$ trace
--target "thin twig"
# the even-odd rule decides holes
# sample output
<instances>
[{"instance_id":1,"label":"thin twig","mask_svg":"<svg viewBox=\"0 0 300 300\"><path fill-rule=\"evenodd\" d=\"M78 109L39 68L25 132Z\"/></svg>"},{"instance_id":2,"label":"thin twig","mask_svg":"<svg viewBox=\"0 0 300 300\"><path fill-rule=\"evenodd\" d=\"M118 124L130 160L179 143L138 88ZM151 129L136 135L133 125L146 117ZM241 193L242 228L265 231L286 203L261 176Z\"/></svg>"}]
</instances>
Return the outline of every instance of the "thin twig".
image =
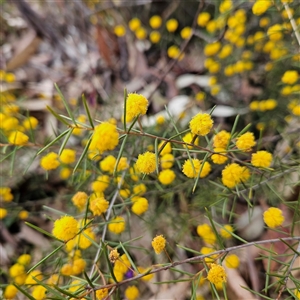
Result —
<instances>
[{"instance_id":1,"label":"thin twig","mask_svg":"<svg viewBox=\"0 0 300 300\"><path fill-rule=\"evenodd\" d=\"M298 165L296 169L290 168L282 172L270 177L267 179L263 181L248 188L244 189L238 192L241 194L243 194L251 189L253 190L256 189L262 185L264 185L264 184L269 182L278 177L280 177L285 174L288 173L295 171L298 169Z\"/></svg>"},{"instance_id":2,"label":"thin twig","mask_svg":"<svg viewBox=\"0 0 300 300\"><path fill-rule=\"evenodd\" d=\"M250 242L246 244L230 247L210 253L205 255L201 255L178 261L172 262L174 263L166 264L165 266L157 268L143 274L140 274L131 278L126 279L120 282L109 284L108 285L94 288L93 290L98 290L103 288L107 288L109 289L114 287L118 287L124 284L132 281L137 280L147 275L156 273L187 263L189 263L198 261L202 261L204 258L209 257L216 255L226 254L226 253L251 246L259 245L263 244L272 243L276 243L284 241L299 241L300 243L300 236L296 236L298 237L290 237L273 239L269 239L267 240Z\"/></svg>"},{"instance_id":3,"label":"thin twig","mask_svg":"<svg viewBox=\"0 0 300 300\"><path fill-rule=\"evenodd\" d=\"M277 300L279 300L281 296L281 295L286 287L288 279L293 267L293 265L297 257L299 256L300 252L300 241L299 243L296 252L295 252L285 276L283 285L282 286L280 290L276 299Z\"/></svg>"}]
</instances>

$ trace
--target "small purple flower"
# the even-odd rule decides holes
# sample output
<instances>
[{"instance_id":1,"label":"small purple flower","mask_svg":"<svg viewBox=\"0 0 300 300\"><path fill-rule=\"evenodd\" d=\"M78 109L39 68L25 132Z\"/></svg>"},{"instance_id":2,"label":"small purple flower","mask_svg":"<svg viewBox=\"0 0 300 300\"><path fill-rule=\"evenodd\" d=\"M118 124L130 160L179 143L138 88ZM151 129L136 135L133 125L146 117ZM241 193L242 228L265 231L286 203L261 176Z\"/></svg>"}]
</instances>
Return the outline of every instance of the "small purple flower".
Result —
<instances>
[{"instance_id":1,"label":"small purple flower","mask_svg":"<svg viewBox=\"0 0 300 300\"><path fill-rule=\"evenodd\" d=\"M134 275L133 271L129 269L125 274L125 278L127 278L128 279L133 277Z\"/></svg>"}]
</instances>

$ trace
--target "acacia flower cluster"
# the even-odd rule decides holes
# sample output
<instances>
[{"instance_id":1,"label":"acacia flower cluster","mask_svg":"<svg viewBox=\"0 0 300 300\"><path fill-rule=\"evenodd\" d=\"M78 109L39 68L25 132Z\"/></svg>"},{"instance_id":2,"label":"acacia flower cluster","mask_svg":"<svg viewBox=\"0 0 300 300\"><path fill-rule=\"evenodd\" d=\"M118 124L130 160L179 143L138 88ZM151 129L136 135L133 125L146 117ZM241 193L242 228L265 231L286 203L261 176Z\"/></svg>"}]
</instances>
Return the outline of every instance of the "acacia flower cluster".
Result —
<instances>
[{"instance_id":1,"label":"acacia flower cluster","mask_svg":"<svg viewBox=\"0 0 300 300\"><path fill-rule=\"evenodd\" d=\"M240 166L239 164L233 163L228 165L222 170L222 183L229 188L233 188L239 184L248 180L250 176L250 172L248 168L244 166Z\"/></svg>"},{"instance_id":2,"label":"acacia flower cluster","mask_svg":"<svg viewBox=\"0 0 300 300\"><path fill-rule=\"evenodd\" d=\"M70 216L64 216L54 222L54 226L52 232L55 237L62 240L67 241L74 238L78 232L78 223L77 221L74 217Z\"/></svg>"},{"instance_id":3,"label":"acacia flower cluster","mask_svg":"<svg viewBox=\"0 0 300 300\"><path fill-rule=\"evenodd\" d=\"M152 246L156 254L160 254L165 248L166 246L166 239L162 236L164 235L159 235L155 237L152 241Z\"/></svg>"},{"instance_id":4,"label":"acacia flower cluster","mask_svg":"<svg viewBox=\"0 0 300 300\"><path fill-rule=\"evenodd\" d=\"M210 172L211 171L211 167L210 163L206 161L204 163L200 160L198 159L194 159L190 160L188 159L184 162L183 166L182 171L187 177L191 178L195 178L198 176L201 178L203 178L207 176Z\"/></svg>"},{"instance_id":5,"label":"acacia flower cluster","mask_svg":"<svg viewBox=\"0 0 300 300\"><path fill-rule=\"evenodd\" d=\"M148 201L146 198L138 196L136 196L132 198L132 200L133 204L131 209L136 215L140 215L147 211L149 206Z\"/></svg>"},{"instance_id":6,"label":"acacia flower cluster","mask_svg":"<svg viewBox=\"0 0 300 300\"><path fill-rule=\"evenodd\" d=\"M206 113L200 113L196 115L195 115L190 122L190 129L192 133L198 135L203 136L207 135L210 131L213 125L213 121L210 115Z\"/></svg>"},{"instance_id":7,"label":"acacia flower cluster","mask_svg":"<svg viewBox=\"0 0 300 300\"><path fill-rule=\"evenodd\" d=\"M58 159L58 155L56 153L52 152L48 153L48 154L41 158L40 163L41 167L45 170L47 171L49 170L53 170L57 168L60 164L59 160Z\"/></svg>"},{"instance_id":8,"label":"acacia flower cluster","mask_svg":"<svg viewBox=\"0 0 300 300\"><path fill-rule=\"evenodd\" d=\"M125 229L125 219L121 216L117 216L113 219L112 219L111 223L108 224L108 230L113 233L118 234L122 233Z\"/></svg>"},{"instance_id":9,"label":"acacia flower cluster","mask_svg":"<svg viewBox=\"0 0 300 300\"><path fill-rule=\"evenodd\" d=\"M257 151L257 152L252 154L251 160L251 164L256 167L261 168L266 168L270 167L270 166L272 162L273 157L271 153L261 150L263 151Z\"/></svg>"},{"instance_id":10,"label":"acacia flower cluster","mask_svg":"<svg viewBox=\"0 0 300 300\"><path fill-rule=\"evenodd\" d=\"M136 163L137 170L142 173L149 174L154 172L156 168L156 158L155 153L153 153L148 151L144 153L139 155L137 160Z\"/></svg>"},{"instance_id":11,"label":"acacia flower cluster","mask_svg":"<svg viewBox=\"0 0 300 300\"><path fill-rule=\"evenodd\" d=\"M265 211L263 215L264 222L265 222L267 226L271 228L275 228L278 227L282 225L285 219L280 209L275 207L271 207Z\"/></svg>"},{"instance_id":12,"label":"acacia flower cluster","mask_svg":"<svg viewBox=\"0 0 300 300\"><path fill-rule=\"evenodd\" d=\"M227 280L227 276L224 267L220 265L216 264L211 264L210 267L210 269L207 275L207 279L213 284L217 285L221 283L221 284L226 282Z\"/></svg>"},{"instance_id":13,"label":"acacia flower cluster","mask_svg":"<svg viewBox=\"0 0 300 300\"><path fill-rule=\"evenodd\" d=\"M127 98L126 101L126 122L130 122L136 117L139 115L145 115L147 111L148 107L148 100L142 95L133 93L129 93Z\"/></svg>"},{"instance_id":14,"label":"acacia flower cluster","mask_svg":"<svg viewBox=\"0 0 300 300\"><path fill-rule=\"evenodd\" d=\"M236 141L236 145L239 150L247 152L251 150L251 148L255 146L256 144L254 134L251 132L247 132L238 137Z\"/></svg>"},{"instance_id":15,"label":"acacia flower cluster","mask_svg":"<svg viewBox=\"0 0 300 300\"><path fill-rule=\"evenodd\" d=\"M113 124L108 122L104 122L99 125L95 127L95 128L89 148L90 151L97 150L101 154L106 151L115 149L119 142L119 134L117 130L116 125Z\"/></svg>"}]
</instances>

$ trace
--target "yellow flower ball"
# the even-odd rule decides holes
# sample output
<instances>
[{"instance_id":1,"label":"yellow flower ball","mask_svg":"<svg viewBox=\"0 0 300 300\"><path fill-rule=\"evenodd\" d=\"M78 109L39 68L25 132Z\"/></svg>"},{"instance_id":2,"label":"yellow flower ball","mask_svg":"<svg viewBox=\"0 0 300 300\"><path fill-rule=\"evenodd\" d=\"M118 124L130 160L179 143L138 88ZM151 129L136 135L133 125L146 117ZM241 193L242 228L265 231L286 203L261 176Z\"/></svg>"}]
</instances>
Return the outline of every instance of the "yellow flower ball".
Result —
<instances>
[{"instance_id":1,"label":"yellow flower ball","mask_svg":"<svg viewBox=\"0 0 300 300\"><path fill-rule=\"evenodd\" d=\"M213 154L211 157L212 161L216 164L221 164L225 163L228 159L228 157L226 155L227 152L225 148L214 148L213 151L217 153L221 153L219 154Z\"/></svg>"},{"instance_id":2,"label":"yellow flower ball","mask_svg":"<svg viewBox=\"0 0 300 300\"><path fill-rule=\"evenodd\" d=\"M196 101L200 102L204 101L206 97L206 93L201 91L197 93L196 93L195 97Z\"/></svg>"},{"instance_id":3,"label":"yellow flower ball","mask_svg":"<svg viewBox=\"0 0 300 300\"><path fill-rule=\"evenodd\" d=\"M240 183L248 180L250 176L250 174L249 170L245 167L243 167L235 163L234 163L227 165L222 171L222 183L229 188L233 188Z\"/></svg>"},{"instance_id":4,"label":"yellow flower ball","mask_svg":"<svg viewBox=\"0 0 300 300\"><path fill-rule=\"evenodd\" d=\"M102 153L105 151L110 150L114 150L117 145L118 145L119 141L119 133L118 133L116 125L112 124L108 122L104 122L99 125L95 127L91 142L89 148L89 150L96 150Z\"/></svg>"},{"instance_id":5,"label":"yellow flower ball","mask_svg":"<svg viewBox=\"0 0 300 300\"><path fill-rule=\"evenodd\" d=\"M27 118L23 121L23 127L27 130L31 130L32 128L32 130L36 129L37 125L38 125L38 121L35 117L31 116Z\"/></svg>"},{"instance_id":6,"label":"yellow flower ball","mask_svg":"<svg viewBox=\"0 0 300 300\"><path fill-rule=\"evenodd\" d=\"M256 1L253 6L252 9L253 14L258 16L266 12L273 4L271 0L256 0Z\"/></svg>"},{"instance_id":7,"label":"yellow flower ball","mask_svg":"<svg viewBox=\"0 0 300 300\"><path fill-rule=\"evenodd\" d=\"M293 84L297 82L298 78L298 72L294 70L289 70L285 72L282 77L281 80L283 83L292 85Z\"/></svg>"},{"instance_id":8,"label":"yellow flower ball","mask_svg":"<svg viewBox=\"0 0 300 300\"><path fill-rule=\"evenodd\" d=\"M175 172L174 171L169 169L164 169L166 170L163 170L159 173L158 178L159 182L163 184L164 185L168 185L172 183L175 180L176 176Z\"/></svg>"},{"instance_id":9,"label":"yellow flower ball","mask_svg":"<svg viewBox=\"0 0 300 300\"><path fill-rule=\"evenodd\" d=\"M79 136L83 134L84 133L84 129L82 129L74 127L74 130L73 128L72 134ZM78 122L81 123L85 123L86 121L87 116L86 118L86 116L81 114L77 119ZM82 125L78 124L79 127L82 127Z\"/></svg>"},{"instance_id":10,"label":"yellow flower ball","mask_svg":"<svg viewBox=\"0 0 300 300\"><path fill-rule=\"evenodd\" d=\"M74 238L78 232L78 223L76 219L74 217L70 216L64 216L54 222L54 226L52 232L53 235L58 239L66 241Z\"/></svg>"},{"instance_id":11,"label":"yellow flower ball","mask_svg":"<svg viewBox=\"0 0 300 300\"><path fill-rule=\"evenodd\" d=\"M199 113L193 117L189 124L190 129L193 134L195 134L203 136L207 135L210 131L213 125L213 121L210 115L205 113Z\"/></svg>"},{"instance_id":12,"label":"yellow flower ball","mask_svg":"<svg viewBox=\"0 0 300 300\"><path fill-rule=\"evenodd\" d=\"M224 267L223 267L220 265L215 264L211 264L210 269L208 273L207 278L211 283L216 285L217 284L221 283L226 282L227 276Z\"/></svg>"},{"instance_id":13,"label":"yellow flower ball","mask_svg":"<svg viewBox=\"0 0 300 300\"><path fill-rule=\"evenodd\" d=\"M184 137L182 138L185 143L191 144L194 138L194 136L191 132L187 132L189 133L186 133ZM193 144L196 145L198 145L199 141L199 138L197 137L194 142ZM188 147L187 145L188 149L192 149L193 147L188 145Z\"/></svg>"},{"instance_id":14,"label":"yellow flower ball","mask_svg":"<svg viewBox=\"0 0 300 300\"><path fill-rule=\"evenodd\" d=\"M178 57L180 53L180 49L175 45L173 45L169 47L167 51L168 57L175 59L178 58Z\"/></svg>"},{"instance_id":15,"label":"yellow flower ball","mask_svg":"<svg viewBox=\"0 0 300 300\"><path fill-rule=\"evenodd\" d=\"M270 22L270 18L266 17L262 17L259 22L259 26L263 28L268 26Z\"/></svg>"},{"instance_id":16,"label":"yellow flower ball","mask_svg":"<svg viewBox=\"0 0 300 300\"><path fill-rule=\"evenodd\" d=\"M234 269L238 268L240 263L239 258L237 255L233 254L230 254L225 257L225 263L226 267L230 268L234 268Z\"/></svg>"},{"instance_id":17,"label":"yellow flower ball","mask_svg":"<svg viewBox=\"0 0 300 300\"><path fill-rule=\"evenodd\" d=\"M161 38L161 34L157 31L152 31L149 36L150 41L154 44L158 43L159 42Z\"/></svg>"},{"instance_id":18,"label":"yellow flower ball","mask_svg":"<svg viewBox=\"0 0 300 300\"><path fill-rule=\"evenodd\" d=\"M187 39L190 38L191 34L192 36L192 28L187 26L188 27L184 27L181 31L180 34L183 39Z\"/></svg>"},{"instance_id":19,"label":"yellow flower ball","mask_svg":"<svg viewBox=\"0 0 300 300\"><path fill-rule=\"evenodd\" d=\"M241 136L237 138L236 145L239 150L246 152L251 151L251 148L256 145L254 134L251 132L247 132L241 135Z\"/></svg>"},{"instance_id":20,"label":"yellow flower ball","mask_svg":"<svg viewBox=\"0 0 300 300\"><path fill-rule=\"evenodd\" d=\"M28 274L26 280L25 279L25 284L32 285L39 283L36 280L36 279L40 281L43 279L43 275L42 275L41 271L37 270L34 270Z\"/></svg>"},{"instance_id":21,"label":"yellow flower ball","mask_svg":"<svg viewBox=\"0 0 300 300\"><path fill-rule=\"evenodd\" d=\"M150 274L143 276L141 279L144 281L150 281L154 276L154 274ZM149 269L138 266L137 269L140 272L135 275L137 275L141 274L146 273Z\"/></svg>"},{"instance_id":22,"label":"yellow flower ball","mask_svg":"<svg viewBox=\"0 0 300 300\"><path fill-rule=\"evenodd\" d=\"M26 145L28 143L29 137L25 134L19 131L15 131L11 133L8 138L9 143L15 145L19 146Z\"/></svg>"},{"instance_id":23,"label":"yellow flower ball","mask_svg":"<svg viewBox=\"0 0 300 300\"><path fill-rule=\"evenodd\" d=\"M32 295L36 300L39 300L46 299L46 294L47 290L44 286L38 285L34 287L33 286Z\"/></svg>"},{"instance_id":24,"label":"yellow flower ball","mask_svg":"<svg viewBox=\"0 0 300 300\"><path fill-rule=\"evenodd\" d=\"M234 231L233 227L231 225L227 224L228 225L224 225L223 228L220 229L220 234L223 238L228 239L232 237L231 233Z\"/></svg>"},{"instance_id":25,"label":"yellow flower ball","mask_svg":"<svg viewBox=\"0 0 300 300\"><path fill-rule=\"evenodd\" d=\"M109 206L109 202L103 198L97 198L90 201L90 205L89 208L92 212L94 216L99 216L106 212Z\"/></svg>"},{"instance_id":26,"label":"yellow flower ball","mask_svg":"<svg viewBox=\"0 0 300 300\"><path fill-rule=\"evenodd\" d=\"M146 185L143 183L139 183L141 184L138 184L134 186L133 187L133 194L137 196L137 195L140 196L141 196L146 193L147 189Z\"/></svg>"},{"instance_id":27,"label":"yellow flower ball","mask_svg":"<svg viewBox=\"0 0 300 300\"><path fill-rule=\"evenodd\" d=\"M102 288L104 289L100 289L96 291L96 296L97 300L102 300L107 298L108 294L108 289L106 288Z\"/></svg>"},{"instance_id":28,"label":"yellow flower ball","mask_svg":"<svg viewBox=\"0 0 300 300\"><path fill-rule=\"evenodd\" d=\"M278 227L282 225L285 219L280 209L275 207L271 207L263 213L263 217L264 221L269 228L274 228Z\"/></svg>"},{"instance_id":29,"label":"yellow flower ball","mask_svg":"<svg viewBox=\"0 0 300 300\"><path fill-rule=\"evenodd\" d=\"M126 122L130 122L136 117L139 115L145 115L147 111L148 107L148 100L142 95L133 93L129 93L127 98L126 101Z\"/></svg>"},{"instance_id":30,"label":"yellow flower ball","mask_svg":"<svg viewBox=\"0 0 300 300\"><path fill-rule=\"evenodd\" d=\"M81 249L85 249L89 248L92 244L92 241L95 241L96 237L94 232L93 232L91 228L86 228L81 234L77 235L75 245L79 245L77 246Z\"/></svg>"},{"instance_id":31,"label":"yellow flower ball","mask_svg":"<svg viewBox=\"0 0 300 300\"><path fill-rule=\"evenodd\" d=\"M139 296L140 294L138 288L135 286L128 286L125 291L125 295L126 299L131 300L136 300Z\"/></svg>"},{"instance_id":32,"label":"yellow flower ball","mask_svg":"<svg viewBox=\"0 0 300 300\"><path fill-rule=\"evenodd\" d=\"M146 39L147 35L147 32L145 28L141 27L139 27L135 32L136 37L137 39L142 40Z\"/></svg>"},{"instance_id":33,"label":"yellow flower ball","mask_svg":"<svg viewBox=\"0 0 300 300\"><path fill-rule=\"evenodd\" d=\"M79 190L72 198L72 203L80 210L78 211L83 211L86 206L87 201L88 197L88 195L84 192L80 192Z\"/></svg>"},{"instance_id":34,"label":"yellow flower ball","mask_svg":"<svg viewBox=\"0 0 300 300\"><path fill-rule=\"evenodd\" d=\"M175 32L178 27L178 21L175 19L169 19L166 23L166 27L168 32Z\"/></svg>"},{"instance_id":35,"label":"yellow flower ball","mask_svg":"<svg viewBox=\"0 0 300 300\"><path fill-rule=\"evenodd\" d=\"M29 215L28 211L24 210L21 210L18 215L18 217L22 220L26 220L27 219Z\"/></svg>"},{"instance_id":36,"label":"yellow flower ball","mask_svg":"<svg viewBox=\"0 0 300 300\"><path fill-rule=\"evenodd\" d=\"M173 155L169 153L164 155L163 155L160 160L160 165L162 169L168 169L172 167L174 163L175 159Z\"/></svg>"},{"instance_id":37,"label":"yellow flower ball","mask_svg":"<svg viewBox=\"0 0 300 300\"><path fill-rule=\"evenodd\" d=\"M148 174L153 173L156 169L156 158L155 153L153 153L148 151L144 153L139 155L137 160L136 163L137 170L142 173Z\"/></svg>"},{"instance_id":38,"label":"yellow flower ball","mask_svg":"<svg viewBox=\"0 0 300 300\"><path fill-rule=\"evenodd\" d=\"M203 12L199 14L197 18L197 24L202 27L205 27L209 21L211 17L211 15L207 12Z\"/></svg>"},{"instance_id":39,"label":"yellow flower ball","mask_svg":"<svg viewBox=\"0 0 300 300\"><path fill-rule=\"evenodd\" d=\"M111 223L108 224L108 230L113 233L118 234L122 233L125 229L125 220L124 218L120 216L117 216L113 219L112 219Z\"/></svg>"},{"instance_id":40,"label":"yellow flower ball","mask_svg":"<svg viewBox=\"0 0 300 300\"><path fill-rule=\"evenodd\" d=\"M59 156L61 162L65 164L71 164L75 162L76 158L76 151L71 149L64 149L61 154L60 157Z\"/></svg>"},{"instance_id":41,"label":"yellow flower ball","mask_svg":"<svg viewBox=\"0 0 300 300\"><path fill-rule=\"evenodd\" d=\"M60 164L60 162L58 160L58 155L56 153L52 152L49 153L40 159L40 163L41 167L45 170L53 170L57 168Z\"/></svg>"},{"instance_id":42,"label":"yellow flower ball","mask_svg":"<svg viewBox=\"0 0 300 300\"><path fill-rule=\"evenodd\" d=\"M122 25L118 25L114 27L114 32L118 37L122 37L126 34L126 30L124 26Z\"/></svg>"},{"instance_id":43,"label":"yellow flower ball","mask_svg":"<svg viewBox=\"0 0 300 300\"><path fill-rule=\"evenodd\" d=\"M220 59L224 59L228 57L232 53L233 49L232 45L228 44L227 44L223 46L219 54L218 55Z\"/></svg>"},{"instance_id":44,"label":"yellow flower ball","mask_svg":"<svg viewBox=\"0 0 300 300\"><path fill-rule=\"evenodd\" d=\"M220 5L219 8L220 13L225 13L232 9L233 4L231 0L223 0Z\"/></svg>"},{"instance_id":45,"label":"yellow flower ball","mask_svg":"<svg viewBox=\"0 0 300 300\"><path fill-rule=\"evenodd\" d=\"M72 266L69 262L68 264L65 264L61 267L60 272L61 274L65 276L69 276L72 275Z\"/></svg>"},{"instance_id":46,"label":"yellow flower ball","mask_svg":"<svg viewBox=\"0 0 300 300\"><path fill-rule=\"evenodd\" d=\"M63 167L60 171L60 175L59 173L60 178L64 180L68 179L71 175L72 174L72 170L69 168Z\"/></svg>"},{"instance_id":47,"label":"yellow flower ball","mask_svg":"<svg viewBox=\"0 0 300 300\"><path fill-rule=\"evenodd\" d=\"M266 168L270 167L273 158L272 154L266 151L257 151L257 152L252 154L251 160L251 164L256 167L262 168Z\"/></svg>"},{"instance_id":48,"label":"yellow flower ball","mask_svg":"<svg viewBox=\"0 0 300 300\"><path fill-rule=\"evenodd\" d=\"M0 220L4 219L7 215L8 213L6 209L2 208L0 208Z\"/></svg>"},{"instance_id":49,"label":"yellow flower ball","mask_svg":"<svg viewBox=\"0 0 300 300\"><path fill-rule=\"evenodd\" d=\"M5 290L3 295L4 299L11 300L16 299L16 296L19 290L12 284L10 284L6 286Z\"/></svg>"},{"instance_id":50,"label":"yellow flower ball","mask_svg":"<svg viewBox=\"0 0 300 300\"><path fill-rule=\"evenodd\" d=\"M92 183L91 187L94 192L103 192L108 188L110 183L110 179L108 175L99 175L96 180L93 182Z\"/></svg>"},{"instance_id":51,"label":"yellow flower ball","mask_svg":"<svg viewBox=\"0 0 300 300\"><path fill-rule=\"evenodd\" d=\"M166 121L164 116L162 115L158 116L157 115L156 121L157 125L161 125L165 123L165 121Z\"/></svg>"},{"instance_id":52,"label":"yellow flower ball","mask_svg":"<svg viewBox=\"0 0 300 300\"><path fill-rule=\"evenodd\" d=\"M215 43L207 44L204 48L204 54L207 56L212 56L216 55L219 51L221 49L222 45L220 42L213 42Z\"/></svg>"},{"instance_id":53,"label":"yellow flower ball","mask_svg":"<svg viewBox=\"0 0 300 300\"><path fill-rule=\"evenodd\" d=\"M28 266L31 261L31 255L27 254L24 254L18 257L20 258L18 258L17 263L18 263L25 266L26 266L27 264Z\"/></svg>"},{"instance_id":54,"label":"yellow flower ball","mask_svg":"<svg viewBox=\"0 0 300 300\"><path fill-rule=\"evenodd\" d=\"M276 24L270 27L269 28L267 32L268 35L270 40L274 41L278 41L282 39L283 38L283 34L282 33L283 29L281 25L280 24Z\"/></svg>"},{"instance_id":55,"label":"yellow flower ball","mask_svg":"<svg viewBox=\"0 0 300 300\"><path fill-rule=\"evenodd\" d=\"M72 273L73 275L77 275L83 272L86 266L86 262L85 260L81 258L78 258L73 261L72 269Z\"/></svg>"},{"instance_id":56,"label":"yellow flower ball","mask_svg":"<svg viewBox=\"0 0 300 300\"><path fill-rule=\"evenodd\" d=\"M206 255L211 253L215 251L213 248L205 246L200 249L200 253L203 255ZM212 255L212 256L205 257L204 260L205 262L209 264L214 262L216 259L216 255Z\"/></svg>"},{"instance_id":57,"label":"yellow flower ball","mask_svg":"<svg viewBox=\"0 0 300 300\"><path fill-rule=\"evenodd\" d=\"M167 142L167 143L164 141L163 141L159 143L158 147L158 151L160 151L160 155L163 156L163 155L168 154L172 152L172 146L170 142Z\"/></svg>"},{"instance_id":58,"label":"yellow flower ball","mask_svg":"<svg viewBox=\"0 0 300 300\"><path fill-rule=\"evenodd\" d=\"M133 213L138 214L136 215L140 215L142 214L148 210L148 205L149 207L148 200L146 198L142 197L137 197L137 199L135 199L131 209Z\"/></svg>"},{"instance_id":59,"label":"yellow flower ball","mask_svg":"<svg viewBox=\"0 0 300 300\"><path fill-rule=\"evenodd\" d=\"M24 282L25 280L27 275L26 274L25 268L24 265L17 263L13 265L9 268L9 273L10 277L15 278L19 276L21 276L25 275Z\"/></svg>"},{"instance_id":60,"label":"yellow flower ball","mask_svg":"<svg viewBox=\"0 0 300 300\"><path fill-rule=\"evenodd\" d=\"M152 246L156 254L160 254L165 248L166 246L166 239L162 236L164 235L159 235L155 237L152 241Z\"/></svg>"},{"instance_id":61,"label":"yellow flower ball","mask_svg":"<svg viewBox=\"0 0 300 300\"><path fill-rule=\"evenodd\" d=\"M161 27L162 22L162 18L160 16L156 15L152 16L149 20L149 22L150 26L154 29L157 29Z\"/></svg>"},{"instance_id":62,"label":"yellow flower ball","mask_svg":"<svg viewBox=\"0 0 300 300\"><path fill-rule=\"evenodd\" d=\"M4 80L8 83L10 83L15 82L16 78L14 74L12 73L6 73L4 77Z\"/></svg>"},{"instance_id":63,"label":"yellow flower ball","mask_svg":"<svg viewBox=\"0 0 300 300\"><path fill-rule=\"evenodd\" d=\"M140 19L136 18L134 18L130 20L128 24L131 31L135 31L141 26L141 22Z\"/></svg>"},{"instance_id":64,"label":"yellow flower ball","mask_svg":"<svg viewBox=\"0 0 300 300\"><path fill-rule=\"evenodd\" d=\"M191 161L188 159L187 159L184 164L182 170L182 171L187 177L192 178L196 178L198 175L201 168L202 168L201 172L199 176L200 178L204 178L205 177L210 173L211 169L211 165L207 162L204 163L204 166L203 163L198 159L192 159L192 161Z\"/></svg>"},{"instance_id":65,"label":"yellow flower ball","mask_svg":"<svg viewBox=\"0 0 300 300\"><path fill-rule=\"evenodd\" d=\"M233 76L235 72L234 70L234 66L233 65L229 65L225 67L224 70L224 74L229 77Z\"/></svg>"}]
</instances>

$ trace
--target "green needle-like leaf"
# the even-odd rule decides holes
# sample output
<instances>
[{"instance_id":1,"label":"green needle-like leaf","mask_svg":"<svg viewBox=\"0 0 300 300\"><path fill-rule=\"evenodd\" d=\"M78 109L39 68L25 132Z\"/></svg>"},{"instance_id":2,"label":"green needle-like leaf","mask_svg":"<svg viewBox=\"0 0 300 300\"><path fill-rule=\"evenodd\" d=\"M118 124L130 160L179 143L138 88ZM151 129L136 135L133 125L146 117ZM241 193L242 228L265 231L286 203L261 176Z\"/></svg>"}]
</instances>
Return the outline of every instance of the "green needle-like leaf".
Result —
<instances>
[{"instance_id":1,"label":"green needle-like leaf","mask_svg":"<svg viewBox=\"0 0 300 300\"><path fill-rule=\"evenodd\" d=\"M66 109L68 113L68 114L72 120L75 125L77 125L76 121L73 114L70 109L68 104L65 98L59 88L57 84L55 82L54 85L61 98Z\"/></svg>"},{"instance_id":2,"label":"green needle-like leaf","mask_svg":"<svg viewBox=\"0 0 300 300\"><path fill-rule=\"evenodd\" d=\"M50 106L46 106L47 110L48 110L60 121L66 125L70 127L72 125L70 124L63 118L54 111Z\"/></svg>"},{"instance_id":3,"label":"green needle-like leaf","mask_svg":"<svg viewBox=\"0 0 300 300\"><path fill-rule=\"evenodd\" d=\"M69 133L70 129L68 129L62 133L58 136L52 141L40 150L38 151L36 155L38 155L45 151L46 150L58 141L63 137Z\"/></svg>"},{"instance_id":4,"label":"green needle-like leaf","mask_svg":"<svg viewBox=\"0 0 300 300\"><path fill-rule=\"evenodd\" d=\"M82 98L82 100L86 111L88 116L89 121L92 128L94 129L94 126L92 118L90 112L87 101L83 93Z\"/></svg>"},{"instance_id":5,"label":"green needle-like leaf","mask_svg":"<svg viewBox=\"0 0 300 300\"><path fill-rule=\"evenodd\" d=\"M79 159L78 160L78 161L73 170L73 174L74 174L82 161L86 155L87 153L92 140L92 134L88 141Z\"/></svg>"},{"instance_id":6,"label":"green needle-like leaf","mask_svg":"<svg viewBox=\"0 0 300 300\"><path fill-rule=\"evenodd\" d=\"M32 267L29 269L27 273L29 273L35 269L43 263L52 256L56 253L62 248L66 245L64 243L62 244L46 256L36 264Z\"/></svg>"},{"instance_id":7,"label":"green needle-like leaf","mask_svg":"<svg viewBox=\"0 0 300 300\"><path fill-rule=\"evenodd\" d=\"M123 154L125 145L128 138L128 135L126 134L124 139L123 140L122 144L120 148L116 162L114 168L113 173L113 175L114 177L117 171L117 168L120 160Z\"/></svg>"},{"instance_id":8,"label":"green needle-like leaf","mask_svg":"<svg viewBox=\"0 0 300 300\"><path fill-rule=\"evenodd\" d=\"M65 137L65 138L59 150L58 155L60 156L66 145L69 139L72 134L74 128L70 128L69 131Z\"/></svg>"}]
</instances>

